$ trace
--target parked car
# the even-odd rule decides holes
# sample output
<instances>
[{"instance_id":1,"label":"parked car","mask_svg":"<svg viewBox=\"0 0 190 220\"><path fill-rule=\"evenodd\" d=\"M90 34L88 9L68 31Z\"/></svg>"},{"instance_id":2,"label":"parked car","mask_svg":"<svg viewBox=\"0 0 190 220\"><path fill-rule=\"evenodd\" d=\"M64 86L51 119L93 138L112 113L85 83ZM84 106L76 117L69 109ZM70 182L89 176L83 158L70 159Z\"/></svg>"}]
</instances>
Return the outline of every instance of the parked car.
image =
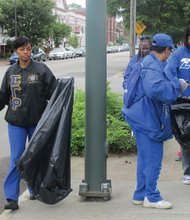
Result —
<instances>
[{"instance_id":1,"label":"parked car","mask_svg":"<svg viewBox=\"0 0 190 220\"><path fill-rule=\"evenodd\" d=\"M113 51L112 47L108 46L107 47L107 53L112 53Z\"/></svg>"},{"instance_id":2,"label":"parked car","mask_svg":"<svg viewBox=\"0 0 190 220\"><path fill-rule=\"evenodd\" d=\"M85 55L85 51L81 48L75 48L76 56L79 57L84 57Z\"/></svg>"},{"instance_id":3,"label":"parked car","mask_svg":"<svg viewBox=\"0 0 190 220\"><path fill-rule=\"evenodd\" d=\"M67 52L67 58L76 58L76 53L74 48L70 47L65 47L65 49Z\"/></svg>"},{"instance_id":4,"label":"parked car","mask_svg":"<svg viewBox=\"0 0 190 220\"><path fill-rule=\"evenodd\" d=\"M34 60L40 61L44 61L45 63L47 56L46 58L46 53L40 48L33 48L32 53L33 54L32 57Z\"/></svg>"},{"instance_id":5,"label":"parked car","mask_svg":"<svg viewBox=\"0 0 190 220\"><path fill-rule=\"evenodd\" d=\"M64 59L68 58L67 57L67 50L66 52L65 48L60 47L58 48L54 48L49 54L49 60Z\"/></svg>"},{"instance_id":6,"label":"parked car","mask_svg":"<svg viewBox=\"0 0 190 220\"><path fill-rule=\"evenodd\" d=\"M17 62L18 60L18 56L16 52L15 52L10 56L9 61L10 61L10 65L11 65Z\"/></svg>"},{"instance_id":7,"label":"parked car","mask_svg":"<svg viewBox=\"0 0 190 220\"><path fill-rule=\"evenodd\" d=\"M124 45L124 47L125 51L129 51L130 49L129 45L128 44Z\"/></svg>"}]
</instances>

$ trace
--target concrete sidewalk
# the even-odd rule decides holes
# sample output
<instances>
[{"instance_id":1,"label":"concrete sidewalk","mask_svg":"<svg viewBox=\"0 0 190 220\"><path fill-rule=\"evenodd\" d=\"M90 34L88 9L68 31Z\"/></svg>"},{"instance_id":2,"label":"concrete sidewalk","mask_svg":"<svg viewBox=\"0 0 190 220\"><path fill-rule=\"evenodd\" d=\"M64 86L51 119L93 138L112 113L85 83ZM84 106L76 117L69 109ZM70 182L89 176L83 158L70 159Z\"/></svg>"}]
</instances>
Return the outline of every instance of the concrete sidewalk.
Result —
<instances>
[{"instance_id":1,"label":"concrete sidewalk","mask_svg":"<svg viewBox=\"0 0 190 220\"><path fill-rule=\"evenodd\" d=\"M0 59L0 67L3 66L9 65L9 60L7 59Z\"/></svg>"},{"instance_id":2,"label":"concrete sidewalk","mask_svg":"<svg viewBox=\"0 0 190 220\"><path fill-rule=\"evenodd\" d=\"M73 192L71 192L69 196L62 201L54 205L50 205L44 204L36 200L33 201L29 200L27 192L22 195L19 202L20 209L16 211L4 211L0 216L0 220L55 220L53 219L62 220L176 220L174 219L186 220L190 220L190 210L189 206L190 202L190 186L184 185L182 182L182 173L181 162L174 161L175 153L179 150L177 144L173 139L165 144L165 151L163 167L158 186L165 200L167 200L173 203L173 208L170 210L164 210L144 208L141 206L136 206L132 204L132 197L135 186L136 158L136 155L124 156L110 156L107 161L108 169L107 179L111 179L112 185L112 189L111 200L107 201L85 201L78 195L79 189L79 185L84 177L84 158L76 157L72 157L72 184Z\"/></svg>"}]
</instances>

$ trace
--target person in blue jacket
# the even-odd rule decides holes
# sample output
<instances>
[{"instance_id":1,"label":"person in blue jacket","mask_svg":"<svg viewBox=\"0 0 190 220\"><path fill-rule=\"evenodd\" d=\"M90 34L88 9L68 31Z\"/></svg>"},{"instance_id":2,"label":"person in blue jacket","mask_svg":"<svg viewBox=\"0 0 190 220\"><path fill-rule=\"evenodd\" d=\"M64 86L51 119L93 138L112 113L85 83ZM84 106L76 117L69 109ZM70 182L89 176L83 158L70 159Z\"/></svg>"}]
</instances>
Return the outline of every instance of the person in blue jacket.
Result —
<instances>
[{"instance_id":1,"label":"person in blue jacket","mask_svg":"<svg viewBox=\"0 0 190 220\"><path fill-rule=\"evenodd\" d=\"M137 164L137 185L133 197L133 203L138 205L143 204L144 207L166 209L173 207L171 203L164 200L157 188L157 183L161 169L163 156L163 145L164 141L172 137L172 131L170 123L170 104L177 99L182 90L187 89L187 84L185 80L174 77L169 80L165 75L164 71L165 63L174 47L172 39L169 35L163 34L157 34L153 36L151 52L143 60L139 79L137 83L134 101L130 107L124 106L122 110L124 118L128 122L132 129L136 139L138 151Z\"/></svg>"},{"instance_id":2,"label":"person in blue jacket","mask_svg":"<svg viewBox=\"0 0 190 220\"><path fill-rule=\"evenodd\" d=\"M123 86L124 90L126 87L126 83L127 85L128 78L135 64L136 65L137 63L141 63L144 57L149 54L151 46L151 38L148 36L141 36L140 39L139 49L138 53L133 56L130 60L125 71L124 76Z\"/></svg>"},{"instance_id":3,"label":"person in blue jacket","mask_svg":"<svg viewBox=\"0 0 190 220\"><path fill-rule=\"evenodd\" d=\"M168 63L165 69L165 70L167 77L176 77L184 79L189 82L190 82L190 25L186 30L185 35L185 39L184 46L180 47L177 50L176 49L168 60ZM186 148L181 147L182 157L182 164L184 173L183 182L185 184L190 185L190 150ZM182 95L183 96L190 97L190 88L186 89Z\"/></svg>"}]
</instances>

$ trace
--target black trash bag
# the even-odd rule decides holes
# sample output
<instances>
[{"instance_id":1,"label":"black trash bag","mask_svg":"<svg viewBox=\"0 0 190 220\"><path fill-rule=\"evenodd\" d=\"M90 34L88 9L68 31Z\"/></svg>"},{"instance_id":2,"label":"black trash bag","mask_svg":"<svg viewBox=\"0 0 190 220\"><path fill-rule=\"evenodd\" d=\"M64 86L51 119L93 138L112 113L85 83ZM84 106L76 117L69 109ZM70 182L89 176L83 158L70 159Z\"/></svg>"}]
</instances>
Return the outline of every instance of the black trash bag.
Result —
<instances>
[{"instance_id":1,"label":"black trash bag","mask_svg":"<svg viewBox=\"0 0 190 220\"><path fill-rule=\"evenodd\" d=\"M48 204L55 204L63 199L72 191L71 186L70 150L71 132L71 121L73 106L74 84L74 78L65 78L60 80L39 122L29 143L20 160L16 161L16 164L22 178L26 180L29 186L38 200Z\"/></svg>"},{"instance_id":2,"label":"black trash bag","mask_svg":"<svg viewBox=\"0 0 190 220\"><path fill-rule=\"evenodd\" d=\"M185 150L190 150L190 98L186 97L179 97L176 102L172 104L172 125L173 133L176 139L182 148L187 149Z\"/></svg>"}]
</instances>

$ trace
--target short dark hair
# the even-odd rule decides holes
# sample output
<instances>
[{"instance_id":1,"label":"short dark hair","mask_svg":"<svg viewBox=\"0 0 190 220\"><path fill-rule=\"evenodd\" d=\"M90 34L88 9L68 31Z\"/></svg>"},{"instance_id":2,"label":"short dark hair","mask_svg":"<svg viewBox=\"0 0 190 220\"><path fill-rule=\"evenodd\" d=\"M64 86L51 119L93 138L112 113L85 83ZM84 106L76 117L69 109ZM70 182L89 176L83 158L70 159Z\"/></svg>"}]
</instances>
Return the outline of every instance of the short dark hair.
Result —
<instances>
[{"instance_id":1,"label":"short dark hair","mask_svg":"<svg viewBox=\"0 0 190 220\"><path fill-rule=\"evenodd\" d=\"M140 41L149 40L151 41L151 37L149 36L141 36L140 39Z\"/></svg>"},{"instance_id":2,"label":"short dark hair","mask_svg":"<svg viewBox=\"0 0 190 220\"><path fill-rule=\"evenodd\" d=\"M22 36L17 38L16 38L14 42L14 49L18 49L20 47L24 46L28 44L31 44L32 47L32 42L31 41L28 37L24 36Z\"/></svg>"},{"instance_id":3,"label":"short dark hair","mask_svg":"<svg viewBox=\"0 0 190 220\"><path fill-rule=\"evenodd\" d=\"M188 47L190 46L188 40L188 39L190 35L190 26L188 27L187 28L185 34L185 41L184 42L185 46L189 46Z\"/></svg>"},{"instance_id":4,"label":"short dark hair","mask_svg":"<svg viewBox=\"0 0 190 220\"><path fill-rule=\"evenodd\" d=\"M165 51L167 47L163 47L153 46L151 47L151 51L155 51L160 54Z\"/></svg>"}]
</instances>

